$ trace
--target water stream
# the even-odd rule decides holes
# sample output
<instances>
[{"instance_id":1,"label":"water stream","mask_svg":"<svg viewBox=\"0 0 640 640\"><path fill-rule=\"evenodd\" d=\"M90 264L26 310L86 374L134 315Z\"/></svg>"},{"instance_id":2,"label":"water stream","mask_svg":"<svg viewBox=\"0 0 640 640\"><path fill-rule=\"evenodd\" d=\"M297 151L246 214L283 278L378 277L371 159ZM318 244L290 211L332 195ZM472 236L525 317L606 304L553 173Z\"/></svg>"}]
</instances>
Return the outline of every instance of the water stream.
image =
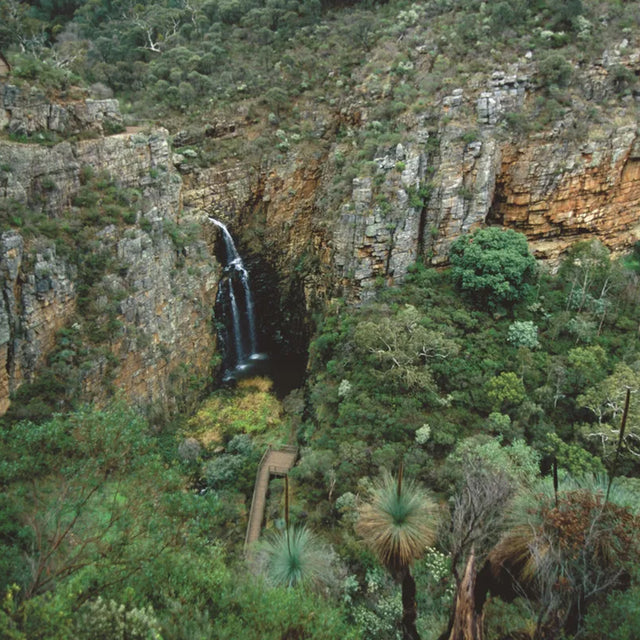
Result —
<instances>
[{"instance_id":1,"label":"water stream","mask_svg":"<svg viewBox=\"0 0 640 640\"><path fill-rule=\"evenodd\" d=\"M266 354L258 352L258 343L256 329L255 311L248 273L238 252L232 237L225 225L213 217L207 218L221 230L225 251L223 276L219 284L216 308L219 312L220 329L219 334L224 347L225 380L231 380L252 373L258 373L259 364L266 362Z\"/></svg>"}]
</instances>

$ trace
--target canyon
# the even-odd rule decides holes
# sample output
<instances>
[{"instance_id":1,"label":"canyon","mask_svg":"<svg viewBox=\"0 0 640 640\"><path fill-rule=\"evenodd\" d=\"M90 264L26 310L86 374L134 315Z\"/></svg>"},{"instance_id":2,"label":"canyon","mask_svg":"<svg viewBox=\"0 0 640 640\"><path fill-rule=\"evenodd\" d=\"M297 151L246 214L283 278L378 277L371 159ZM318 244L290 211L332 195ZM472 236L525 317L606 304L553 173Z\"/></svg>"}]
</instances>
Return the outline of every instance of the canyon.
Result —
<instances>
[{"instance_id":1,"label":"canyon","mask_svg":"<svg viewBox=\"0 0 640 640\"><path fill-rule=\"evenodd\" d=\"M86 342L90 327L79 311L80 278L77 255L50 228L10 220L13 211L29 212L55 225L79 211L77 200L87 172L108 174L118 187L138 192L127 224L97 223L94 240L111 262L95 290L98 323L115 322L106 340L96 342L80 367L81 396L99 401L117 391L140 404L171 412L203 381L222 373L213 308L224 268L220 230L209 222L210 215L228 226L251 275L258 318L258 338L280 362L292 365L291 389L303 381L307 344L313 330L313 314L335 297L359 305L379 289L401 282L416 259L437 267L446 265L448 248L457 236L485 224L500 225L526 233L531 250L545 268L554 269L567 249L577 241L599 239L615 256L628 252L640 238L640 133L637 117L640 95L615 95L606 69L615 61L640 74L640 51L627 48L581 74L580 97L546 126L523 132L507 125L519 114L525 119L537 94L528 58L491 72L406 116L402 141L379 145L365 170L342 177L344 158L351 158L356 134L382 126L367 113L367 78L357 78L357 87L338 110L324 105L311 115L319 132L313 154L295 146L258 163L236 154L218 163L201 162L197 137L153 126L125 129L116 99L60 101L8 83L0 87L0 202L8 218L0 237L0 413L9 410L12 394L62 357L77 365L78 355L64 354L60 331L74 331ZM236 122L215 131L214 140L249 138L253 124L239 114ZM583 113L593 95L605 106L585 124Z\"/></svg>"}]
</instances>

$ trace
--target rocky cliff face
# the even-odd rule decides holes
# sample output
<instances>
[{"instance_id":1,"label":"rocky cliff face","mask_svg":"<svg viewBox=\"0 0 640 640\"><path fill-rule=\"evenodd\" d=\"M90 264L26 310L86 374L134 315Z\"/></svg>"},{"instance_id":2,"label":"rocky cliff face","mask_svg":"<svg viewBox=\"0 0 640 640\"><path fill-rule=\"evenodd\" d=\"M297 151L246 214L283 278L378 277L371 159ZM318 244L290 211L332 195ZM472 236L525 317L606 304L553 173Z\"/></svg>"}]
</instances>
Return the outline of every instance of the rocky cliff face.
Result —
<instances>
[{"instance_id":1,"label":"rocky cliff face","mask_svg":"<svg viewBox=\"0 0 640 640\"><path fill-rule=\"evenodd\" d=\"M640 49L623 42L619 50L606 51L599 66L577 72L571 91L551 95L536 85L536 62L531 53L501 70L477 75L466 85L434 98L421 110L403 114L401 141L385 145L383 133L365 170L351 178L348 191L336 194L334 184L354 170L347 160L359 151L357 142L375 137L386 125L373 119L370 106L385 97L371 85L371 76L354 77L355 88L340 109L327 117L325 153L312 159L295 149L263 172L238 167L226 173L206 172L207 196L203 198L201 179L186 179L185 201L196 200L218 209L254 240L256 252L265 255L279 273L287 273L309 254L315 265L305 278L306 301L317 295L343 295L355 302L371 296L376 288L402 281L410 264L418 258L435 265L445 265L450 244L459 235L484 224L499 224L525 233L536 256L554 267L568 246L577 241L598 238L616 254L628 250L640 237L640 188L638 163L640 95L617 93L612 67L621 65L640 76ZM423 52L416 48L417 65Z\"/></svg>"},{"instance_id":2,"label":"rocky cliff face","mask_svg":"<svg viewBox=\"0 0 640 640\"><path fill-rule=\"evenodd\" d=\"M602 67L586 71L571 106L562 109L556 121L539 131L527 120L535 120L537 104L547 100L530 80L531 62L527 59L456 90L435 103L430 111L408 120L402 144L377 151L373 176L355 178L350 198L340 207L340 215L332 230L333 262L355 299L368 296L375 284L403 280L408 265L418 256L435 265L445 264L450 243L459 235L484 224L499 224L525 233L536 256L554 266L568 246L577 241L598 238L615 253L627 251L640 237L640 189L638 161L639 130L637 117L640 96L615 96L607 68L621 62L640 75L640 49L628 51L624 59L615 51L605 54ZM589 126L580 120L583 114L604 101L605 107ZM518 130L514 123L528 129L527 133Z\"/></svg>"},{"instance_id":3,"label":"rocky cliff face","mask_svg":"<svg viewBox=\"0 0 640 640\"><path fill-rule=\"evenodd\" d=\"M623 122L615 126L606 126L590 131L588 139L575 146L570 153L559 153L552 140L543 137L524 148L509 146L503 148L500 171L496 183L496 193L489 215L489 221L514 228L526 234L536 255L555 262L564 250L577 240L596 237L615 252L627 251L640 237L640 135L636 124Z\"/></svg>"},{"instance_id":4,"label":"rocky cliff face","mask_svg":"<svg viewBox=\"0 0 640 640\"><path fill-rule=\"evenodd\" d=\"M211 322L219 267L213 255L213 235L203 232L200 219L182 211L182 182L174 167L167 132L161 129L146 133L125 133L108 137L46 146L0 141L1 174L0 189L5 219L18 211L25 219L0 235L0 267L2 295L0 306L0 413L9 407L9 395L51 363L52 353L58 362L81 363L80 386L84 397L101 398L118 389L139 402L168 406L174 401L182 380L208 375L215 350L215 336ZM85 174L107 171L119 188L134 188L138 197L124 225L95 221L92 243L83 247L103 257L110 266L83 296L93 297L91 320L78 313L81 283L77 246L64 246L69 238L56 236L56 226L81 213L76 201ZM59 331L76 334L84 346L61 347ZM109 325L106 344L94 335ZM31 227L34 218L42 227Z\"/></svg>"},{"instance_id":5,"label":"rocky cliff face","mask_svg":"<svg viewBox=\"0 0 640 640\"><path fill-rule=\"evenodd\" d=\"M57 257L54 248L42 245L33 247L34 253L30 256L25 251L25 240L21 234L9 231L0 235L0 272L2 279L2 302L0 309L0 414L5 413L10 404L9 396L22 382L31 378L42 364L55 345L56 334L74 315L76 297L73 268Z\"/></svg>"},{"instance_id":6,"label":"rocky cliff face","mask_svg":"<svg viewBox=\"0 0 640 640\"><path fill-rule=\"evenodd\" d=\"M100 134L122 128L122 118L117 100L113 99L97 100L81 99L63 104L53 102L41 91L36 89L24 91L13 85L0 83L0 130L5 129L13 134L22 135L37 134L42 135L46 132L69 135L90 132Z\"/></svg>"},{"instance_id":7,"label":"rocky cliff face","mask_svg":"<svg viewBox=\"0 0 640 640\"><path fill-rule=\"evenodd\" d=\"M461 233L485 224L500 224L526 233L535 254L553 266L572 242L597 237L616 253L629 249L640 237L640 137L637 117L639 96L616 94L607 69L622 64L640 75L640 50L626 46L624 58L614 51L606 54L600 67L581 72L577 86L551 120L540 115L551 99L534 86L530 55L488 76L478 74L464 87L453 89L402 116L402 134L390 143L383 133L385 124L373 119L370 106L382 98L368 77L354 77L354 89L339 108L319 107L311 120L321 123L313 151L282 142L280 155L265 163L237 155L212 166L199 158L198 136L176 135L174 154L166 130L102 135L121 119L112 101L56 106L4 86L1 126L16 133L94 131L99 137L45 146L0 140L0 203L4 203L5 231L0 238L0 412L7 409L10 393L37 375L61 351L60 330L72 330L89 336L92 322L111 322L107 343L95 348L81 366L81 388L90 397L102 397L115 387L144 403L170 404L181 379L206 375L215 352L215 334L210 322L220 270L215 254L217 230L205 221L209 214L227 223L252 274L263 345L299 362L295 374L301 377L312 312L326 298L342 295L354 304L372 295L376 288L400 282L418 257L437 266L445 263L450 242ZM94 285L91 321L78 306L86 303L78 260L54 233L75 211L87 169L108 171L120 187L137 189L139 196L125 224L97 224L93 246L109 256L111 267ZM251 138L247 123L239 122L202 134ZM366 163L350 162L359 150L356 140L379 139ZM11 218L18 209L29 213L21 225ZM34 212L40 217L35 229L28 222Z\"/></svg>"}]
</instances>

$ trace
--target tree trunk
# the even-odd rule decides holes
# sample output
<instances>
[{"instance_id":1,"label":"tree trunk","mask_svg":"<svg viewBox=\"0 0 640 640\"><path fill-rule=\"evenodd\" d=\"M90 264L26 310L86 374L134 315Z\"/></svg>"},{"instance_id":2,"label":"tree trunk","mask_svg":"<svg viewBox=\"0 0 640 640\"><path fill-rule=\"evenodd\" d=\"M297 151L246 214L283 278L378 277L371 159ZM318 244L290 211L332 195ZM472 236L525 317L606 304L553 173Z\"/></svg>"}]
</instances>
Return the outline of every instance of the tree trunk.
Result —
<instances>
[{"instance_id":1,"label":"tree trunk","mask_svg":"<svg viewBox=\"0 0 640 640\"><path fill-rule=\"evenodd\" d=\"M482 604L476 602L475 589L476 577L475 554L472 550L468 559L464 574L457 589L449 640L483 640L483 617Z\"/></svg>"},{"instance_id":2,"label":"tree trunk","mask_svg":"<svg viewBox=\"0 0 640 640\"><path fill-rule=\"evenodd\" d=\"M416 627L417 614L416 591L416 584L409 567L404 568L399 577L401 582L402 590L402 603L403 607L402 628L403 640L421 640Z\"/></svg>"}]
</instances>

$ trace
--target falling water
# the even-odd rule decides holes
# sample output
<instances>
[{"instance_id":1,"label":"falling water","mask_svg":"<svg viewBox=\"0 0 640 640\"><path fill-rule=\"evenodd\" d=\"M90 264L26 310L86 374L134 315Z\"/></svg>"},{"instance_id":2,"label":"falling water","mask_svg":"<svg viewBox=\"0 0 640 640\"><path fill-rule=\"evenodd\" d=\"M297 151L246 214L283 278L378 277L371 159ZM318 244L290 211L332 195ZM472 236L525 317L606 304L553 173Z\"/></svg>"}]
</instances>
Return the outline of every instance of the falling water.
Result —
<instances>
[{"instance_id":1,"label":"falling water","mask_svg":"<svg viewBox=\"0 0 640 640\"><path fill-rule=\"evenodd\" d=\"M234 373L239 373L250 368L259 361L264 360L265 356L257 351L257 342L254 305L249 282L249 275L235 246L233 239L225 225L217 219L209 217L209 221L221 229L225 248L225 256L224 275L219 287L218 300L220 306L223 310L225 331L226 335L223 339L226 349L226 354L228 377L234 377Z\"/></svg>"}]
</instances>

